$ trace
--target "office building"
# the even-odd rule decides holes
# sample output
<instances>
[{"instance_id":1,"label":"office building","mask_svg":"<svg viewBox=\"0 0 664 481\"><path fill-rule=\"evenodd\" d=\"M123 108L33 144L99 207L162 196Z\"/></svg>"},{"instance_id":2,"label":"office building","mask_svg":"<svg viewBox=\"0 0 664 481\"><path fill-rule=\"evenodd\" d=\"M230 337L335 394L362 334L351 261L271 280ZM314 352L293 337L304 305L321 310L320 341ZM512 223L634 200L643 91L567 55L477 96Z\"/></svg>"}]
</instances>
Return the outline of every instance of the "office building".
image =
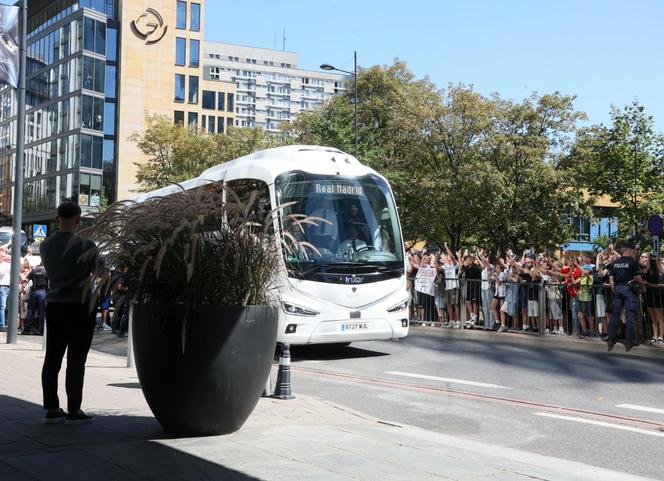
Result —
<instances>
[{"instance_id":1,"label":"office building","mask_svg":"<svg viewBox=\"0 0 664 481\"><path fill-rule=\"evenodd\" d=\"M136 190L136 163L146 160L131 137L144 131L146 115L164 115L176 121L199 126L215 132L234 122L235 83L204 79L201 54L204 50L204 0L30 0L28 16L25 171L23 217L26 232L35 224L51 224L57 206L64 198L77 200L85 212L94 212L101 203L132 197ZM0 213L7 219L12 211L17 111L16 92L7 86L0 89Z\"/></svg>"}]
</instances>

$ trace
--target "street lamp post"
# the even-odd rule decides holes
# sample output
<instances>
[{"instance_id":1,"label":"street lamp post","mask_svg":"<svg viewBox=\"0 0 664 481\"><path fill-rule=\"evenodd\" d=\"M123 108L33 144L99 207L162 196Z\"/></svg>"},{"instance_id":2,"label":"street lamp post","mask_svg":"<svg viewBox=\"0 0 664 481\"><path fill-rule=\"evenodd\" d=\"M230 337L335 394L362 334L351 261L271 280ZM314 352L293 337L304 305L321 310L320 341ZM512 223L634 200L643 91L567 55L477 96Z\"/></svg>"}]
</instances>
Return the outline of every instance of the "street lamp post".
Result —
<instances>
[{"instance_id":1,"label":"street lamp post","mask_svg":"<svg viewBox=\"0 0 664 481\"><path fill-rule=\"evenodd\" d=\"M324 64L320 65L321 69L329 71L336 71L348 74L353 76L354 81L353 85L354 91L354 125L355 147L355 156L357 159L359 155L358 148L358 103L357 80L357 53L358 52L354 51L354 71L349 71L337 68L329 64Z\"/></svg>"}]
</instances>

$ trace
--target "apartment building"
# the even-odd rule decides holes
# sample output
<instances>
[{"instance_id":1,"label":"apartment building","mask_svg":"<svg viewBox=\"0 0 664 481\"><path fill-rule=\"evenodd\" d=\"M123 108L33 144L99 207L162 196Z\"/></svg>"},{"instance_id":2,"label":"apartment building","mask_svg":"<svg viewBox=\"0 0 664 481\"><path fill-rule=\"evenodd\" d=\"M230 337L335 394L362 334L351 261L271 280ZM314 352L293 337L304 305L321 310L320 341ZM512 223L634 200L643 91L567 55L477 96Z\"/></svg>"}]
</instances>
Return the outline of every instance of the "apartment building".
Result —
<instances>
[{"instance_id":1,"label":"apartment building","mask_svg":"<svg viewBox=\"0 0 664 481\"><path fill-rule=\"evenodd\" d=\"M206 42L204 53L204 80L212 82L232 82L236 86L235 109L235 125L242 127L261 127L274 134L279 131L281 122L290 122L302 111L313 109L321 105L327 99L345 90L347 82L352 81L352 76L331 72L300 69L298 65L298 55L293 52L215 42Z\"/></svg>"}]
</instances>

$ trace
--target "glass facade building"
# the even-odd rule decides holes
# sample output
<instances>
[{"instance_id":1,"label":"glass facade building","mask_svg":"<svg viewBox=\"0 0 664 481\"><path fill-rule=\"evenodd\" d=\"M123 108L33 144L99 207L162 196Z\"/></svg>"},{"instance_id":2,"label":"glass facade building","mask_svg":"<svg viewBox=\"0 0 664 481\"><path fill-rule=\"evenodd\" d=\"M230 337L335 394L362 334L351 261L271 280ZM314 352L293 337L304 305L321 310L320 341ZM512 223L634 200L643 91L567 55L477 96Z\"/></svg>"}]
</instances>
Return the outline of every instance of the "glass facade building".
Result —
<instances>
[{"instance_id":1,"label":"glass facade building","mask_svg":"<svg viewBox=\"0 0 664 481\"><path fill-rule=\"evenodd\" d=\"M141 188L137 180L140 164L149 160L148 155L141 151L135 139L147 126L146 119L156 115L165 117L186 126L211 132L223 132L225 127L234 123L236 88L232 82L208 81L203 76L204 27L205 1L198 0L29 0L28 9L26 84L25 150L23 194L23 229L30 234L34 224L53 225L57 206L64 200L73 200L81 205L84 215L96 212L106 204L135 197ZM0 224L8 224L14 210L13 205L17 119L17 91L7 86L0 86ZM211 107L218 102L227 108L222 117ZM202 91L214 91L215 96L202 96Z\"/></svg>"}]
</instances>

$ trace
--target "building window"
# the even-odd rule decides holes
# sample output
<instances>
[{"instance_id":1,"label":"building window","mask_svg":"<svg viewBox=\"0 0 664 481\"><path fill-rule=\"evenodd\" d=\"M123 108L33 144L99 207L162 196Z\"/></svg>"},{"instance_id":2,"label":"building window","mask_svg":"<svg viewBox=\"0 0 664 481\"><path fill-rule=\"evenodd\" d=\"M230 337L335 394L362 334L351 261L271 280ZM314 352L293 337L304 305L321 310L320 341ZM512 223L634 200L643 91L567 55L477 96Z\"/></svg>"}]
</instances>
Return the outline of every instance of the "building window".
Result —
<instances>
[{"instance_id":1,"label":"building window","mask_svg":"<svg viewBox=\"0 0 664 481\"><path fill-rule=\"evenodd\" d=\"M84 19L84 49L90 51L94 51L95 31L95 20L90 18L86 17Z\"/></svg>"},{"instance_id":2,"label":"building window","mask_svg":"<svg viewBox=\"0 0 664 481\"><path fill-rule=\"evenodd\" d=\"M108 61L117 61L117 32L118 34L117 28L110 28L110 26L107 30L107 46L106 57Z\"/></svg>"},{"instance_id":3,"label":"building window","mask_svg":"<svg viewBox=\"0 0 664 481\"><path fill-rule=\"evenodd\" d=\"M573 239L571 240L577 241L586 242L590 241L590 226L591 224L589 220L581 217L570 218L569 222L572 227L573 231Z\"/></svg>"},{"instance_id":4,"label":"building window","mask_svg":"<svg viewBox=\"0 0 664 481\"><path fill-rule=\"evenodd\" d=\"M207 125L207 117L206 115L202 115L201 118L201 127L205 132Z\"/></svg>"},{"instance_id":5,"label":"building window","mask_svg":"<svg viewBox=\"0 0 664 481\"><path fill-rule=\"evenodd\" d=\"M212 91L203 90L202 95L202 107L205 109L209 109L214 110L215 108L216 98L216 92Z\"/></svg>"},{"instance_id":6,"label":"building window","mask_svg":"<svg viewBox=\"0 0 664 481\"><path fill-rule=\"evenodd\" d=\"M208 133L213 134L215 133L215 116L208 116Z\"/></svg>"},{"instance_id":7,"label":"building window","mask_svg":"<svg viewBox=\"0 0 664 481\"><path fill-rule=\"evenodd\" d=\"M196 129L198 125L198 114L195 112L189 112L188 115L188 125L190 129Z\"/></svg>"},{"instance_id":8,"label":"building window","mask_svg":"<svg viewBox=\"0 0 664 481\"><path fill-rule=\"evenodd\" d=\"M104 127L104 100L99 98L92 97L87 95L82 95L81 112L81 123L83 128L87 128L102 131Z\"/></svg>"},{"instance_id":9,"label":"building window","mask_svg":"<svg viewBox=\"0 0 664 481\"><path fill-rule=\"evenodd\" d=\"M84 35L83 42L85 50L92 51L104 55L106 54L106 24L84 16L84 23L83 27Z\"/></svg>"},{"instance_id":10,"label":"building window","mask_svg":"<svg viewBox=\"0 0 664 481\"><path fill-rule=\"evenodd\" d=\"M189 83L188 102L194 104L198 103L199 81L199 76L189 76Z\"/></svg>"},{"instance_id":11,"label":"building window","mask_svg":"<svg viewBox=\"0 0 664 481\"><path fill-rule=\"evenodd\" d=\"M221 69L218 67L214 67L210 68L210 78L214 80L220 80L220 75Z\"/></svg>"},{"instance_id":12,"label":"building window","mask_svg":"<svg viewBox=\"0 0 664 481\"><path fill-rule=\"evenodd\" d=\"M82 173L80 175L79 200L79 205L95 207L99 206L101 198L101 176Z\"/></svg>"},{"instance_id":13,"label":"building window","mask_svg":"<svg viewBox=\"0 0 664 481\"><path fill-rule=\"evenodd\" d=\"M198 67L200 59L200 40L190 39L190 58L189 67Z\"/></svg>"},{"instance_id":14,"label":"building window","mask_svg":"<svg viewBox=\"0 0 664 481\"><path fill-rule=\"evenodd\" d=\"M178 66L185 66L186 60L186 38L176 37L176 57L175 64Z\"/></svg>"},{"instance_id":15,"label":"building window","mask_svg":"<svg viewBox=\"0 0 664 481\"><path fill-rule=\"evenodd\" d=\"M219 92L218 97L218 104L217 109L221 111L224 111L225 109L225 98L226 96L224 92Z\"/></svg>"},{"instance_id":16,"label":"building window","mask_svg":"<svg viewBox=\"0 0 664 481\"><path fill-rule=\"evenodd\" d=\"M104 131L105 135L114 136L116 132L115 131L115 119L116 107L115 103L111 102L106 102L104 108Z\"/></svg>"},{"instance_id":17,"label":"building window","mask_svg":"<svg viewBox=\"0 0 664 481\"><path fill-rule=\"evenodd\" d=\"M175 74L175 93L174 97L175 101L184 102L185 98L185 76L182 74Z\"/></svg>"},{"instance_id":18,"label":"building window","mask_svg":"<svg viewBox=\"0 0 664 481\"><path fill-rule=\"evenodd\" d=\"M226 120L226 126L229 127L233 126L233 118L229 117L227 117Z\"/></svg>"},{"instance_id":19,"label":"building window","mask_svg":"<svg viewBox=\"0 0 664 481\"><path fill-rule=\"evenodd\" d=\"M116 75L117 71L115 66L109 65L107 63L105 73L105 96L108 98L116 98L116 80L117 82Z\"/></svg>"},{"instance_id":20,"label":"building window","mask_svg":"<svg viewBox=\"0 0 664 481\"><path fill-rule=\"evenodd\" d=\"M183 125L184 123L184 111L180 111L176 110L175 112L174 110L174 124L179 125Z\"/></svg>"},{"instance_id":21,"label":"building window","mask_svg":"<svg viewBox=\"0 0 664 481\"><path fill-rule=\"evenodd\" d=\"M104 93L105 87L105 63L103 60L95 59L85 56L83 58L83 88L89 90L101 93Z\"/></svg>"},{"instance_id":22,"label":"building window","mask_svg":"<svg viewBox=\"0 0 664 481\"><path fill-rule=\"evenodd\" d=\"M232 93L228 93L227 96L227 111L229 112L233 112L234 110L234 94Z\"/></svg>"},{"instance_id":23,"label":"building window","mask_svg":"<svg viewBox=\"0 0 664 481\"><path fill-rule=\"evenodd\" d=\"M200 31L200 4L196 3L191 3L191 18L190 29L193 31Z\"/></svg>"},{"instance_id":24,"label":"building window","mask_svg":"<svg viewBox=\"0 0 664 481\"><path fill-rule=\"evenodd\" d=\"M177 9L176 28L182 30L186 29L187 23L187 6L185 1L177 1Z\"/></svg>"},{"instance_id":25,"label":"building window","mask_svg":"<svg viewBox=\"0 0 664 481\"><path fill-rule=\"evenodd\" d=\"M98 169L102 168L103 159L104 139L101 137L85 134L81 134L81 167L85 167Z\"/></svg>"},{"instance_id":26,"label":"building window","mask_svg":"<svg viewBox=\"0 0 664 481\"><path fill-rule=\"evenodd\" d=\"M218 117L217 120L217 133L224 133L224 118L222 117Z\"/></svg>"}]
</instances>

